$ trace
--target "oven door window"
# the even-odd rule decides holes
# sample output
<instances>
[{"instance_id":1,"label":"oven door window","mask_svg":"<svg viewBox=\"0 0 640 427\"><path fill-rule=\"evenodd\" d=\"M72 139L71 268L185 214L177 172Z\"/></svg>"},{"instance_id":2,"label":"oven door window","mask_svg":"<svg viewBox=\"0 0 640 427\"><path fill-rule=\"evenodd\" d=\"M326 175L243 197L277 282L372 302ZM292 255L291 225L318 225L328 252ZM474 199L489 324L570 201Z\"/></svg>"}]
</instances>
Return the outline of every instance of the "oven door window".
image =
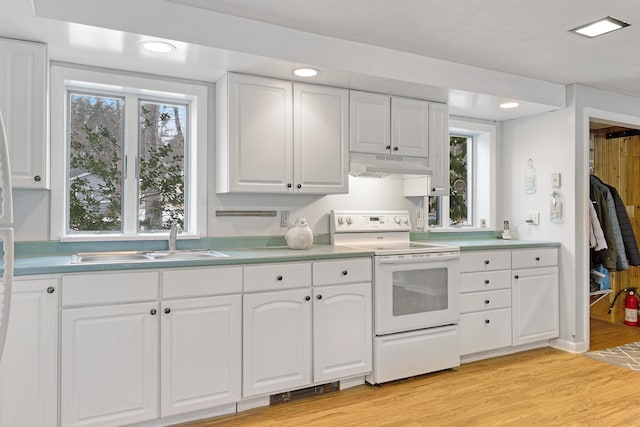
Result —
<instances>
[{"instance_id":1,"label":"oven door window","mask_svg":"<svg viewBox=\"0 0 640 427\"><path fill-rule=\"evenodd\" d=\"M392 272L392 315L395 317L423 313L442 311L447 309L449 297L448 292L449 287L448 280L448 268L436 268L432 269L426 269L399 271Z\"/></svg>"}]
</instances>

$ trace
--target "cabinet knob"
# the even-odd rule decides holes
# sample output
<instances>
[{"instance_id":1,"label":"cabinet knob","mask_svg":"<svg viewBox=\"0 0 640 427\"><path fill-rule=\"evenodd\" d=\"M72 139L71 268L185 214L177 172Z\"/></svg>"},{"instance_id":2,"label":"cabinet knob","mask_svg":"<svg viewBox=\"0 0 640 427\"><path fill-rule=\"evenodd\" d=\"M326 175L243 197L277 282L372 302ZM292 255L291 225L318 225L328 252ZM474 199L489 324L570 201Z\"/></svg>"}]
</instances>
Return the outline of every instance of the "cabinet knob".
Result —
<instances>
[{"instance_id":1,"label":"cabinet knob","mask_svg":"<svg viewBox=\"0 0 640 427\"><path fill-rule=\"evenodd\" d=\"M165 314L169 314L171 311L171 309L169 308L165 308L164 311Z\"/></svg>"},{"instance_id":2,"label":"cabinet knob","mask_svg":"<svg viewBox=\"0 0 640 427\"><path fill-rule=\"evenodd\" d=\"M281 281L283 280L283 276L281 275L279 275L276 277L277 281Z\"/></svg>"},{"instance_id":3,"label":"cabinet knob","mask_svg":"<svg viewBox=\"0 0 640 427\"><path fill-rule=\"evenodd\" d=\"M319 300L323 299L322 298L322 296L320 293L319 296L318 294L316 298Z\"/></svg>"},{"instance_id":4,"label":"cabinet knob","mask_svg":"<svg viewBox=\"0 0 640 427\"><path fill-rule=\"evenodd\" d=\"M488 299L484 301L485 304L489 304L490 303L490 299L489 301Z\"/></svg>"},{"instance_id":5,"label":"cabinet knob","mask_svg":"<svg viewBox=\"0 0 640 427\"><path fill-rule=\"evenodd\" d=\"M46 291L47 293L51 294L55 292L55 288L53 287L48 287Z\"/></svg>"},{"instance_id":6,"label":"cabinet knob","mask_svg":"<svg viewBox=\"0 0 640 427\"><path fill-rule=\"evenodd\" d=\"M437 189L435 187L430 190L433 192L435 192Z\"/></svg>"},{"instance_id":7,"label":"cabinet knob","mask_svg":"<svg viewBox=\"0 0 640 427\"><path fill-rule=\"evenodd\" d=\"M537 261L540 261L541 258L539 257L535 257L536 262Z\"/></svg>"},{"instance_id":8,"label":"cabinet knob","mask_svg":"<svg viewBox=\"0 0 640 427\"><path fill-rule=\"evenodd\" d=\"M41 180L41 176L39 175L35 175L34 177L34 181L36 182L40 182Z\"/></svg>"},{"instance_id":9,"label":"cabinet knob","mask_svg":"<svg viewBox=\"0 0 640 427\"><path fill-rule=\"evenodd\" d=\"M156 309L151 309L150 312L151 315L156 315L157 311Z\"/></svg>"},{"instance_id":10,"label":"cabinet knob","mask_svg":"<svg viewBox=\"0 0 640 427\"><path fill-rule=\"evenodd\" d=\"M490 320L489 319L485 319L485 324L489 324L490 322Z\"/></svg>"},{"instance_id":11,"label":"cabinet knob","mask_svg":"<svg viewBox=\"0 0 640 427\"><path fill-rule=\"evenodd\" d=\"M309 296L305 296L305 301L310 301L311 297Z\"/></svg>"},{"instance_id":12,"label":"cabinet knob","mask_svg":"<svg viewBox=\"0 0 640 427\"><path fill-rule=\"evenodd\" d=\"M292 184L291 183L287 183L287 188L291 188L292 186Z\"/></svg>"},{"instance_id":13,"label":"cabinet knob","mask_svg":"<svg viewBox=\"0 0 640 427\"><path fill-rule=\"evenodd\" d=\"M486 265L490 264L490 260L485 260L484 263Z\"/></svg>"},{"instance_id":14,"label":"cabinet knob","mask_svg":"<svg viewBox=\"0 0 640 427\"><path fill-rule=\"evenodd\" d=\"M344 276L348 275L348 271L347 270L343 270L342 273L343 277Z\"/></svg>"},{"instance_id":15,"label":"cabinet knob","mask_svg":"<svg viewBox=\"0 0 640 427\"><path fill-rule=\"evenodd\" d=\"M301 184L297 184L296 188L297 187L299 189L303 186Z\"/></svg>"},{"instance_id":16,"label":"cabinet knob","mask_svg":"<svg viewBox=\"0 0 640 427\"><path fill-rule=\"evenodd\" d=\"M393 147L393 151L398 151L399 148L396 146L397 147Z\"/></svg>"},{"instance_id":17,"label":"cabinet knob","mask_svg":"<svg viewBox=\"0 0 640 427\"><path fill-rule=\"evenodd\" d=\"M516 279L519 279L519 275L514 275L515 280Z\"/></svg>"},{"instance_id":18,"label":"cabinet knob","mask_svg":"<svg viewBox=\"0 0 640 427\"><path fill-rule=\"evenodd\" d=\"M391 146L390 145L386 145L385 148L387 149L391 149Z\"/></svg>"},{"instance_id":19,"label":"cabinet knob","mask_svg":"<svg viewBox=\"0 0 640 427\"><path fill-rule=\"evenodd\" d=\"M489 284L490 282L491 281L487 279L483 282L486 284Z\"/></svg>"}]
</instances>

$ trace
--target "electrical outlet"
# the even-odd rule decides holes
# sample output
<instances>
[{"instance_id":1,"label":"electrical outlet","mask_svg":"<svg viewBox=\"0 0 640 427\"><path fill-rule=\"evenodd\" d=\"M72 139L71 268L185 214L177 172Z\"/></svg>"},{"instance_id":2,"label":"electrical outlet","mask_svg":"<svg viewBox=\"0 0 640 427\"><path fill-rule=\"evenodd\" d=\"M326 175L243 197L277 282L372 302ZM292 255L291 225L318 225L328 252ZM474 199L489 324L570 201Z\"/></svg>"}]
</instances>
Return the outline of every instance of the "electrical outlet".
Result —
<instances>
[{"instance_id":1,"label":"electrical outlet","mask_svg":"<svg viewBox=\"0 0 640 427\"><path fill-rule=\"evenodd\" d=\"M288 227L289 225L290 212L288 211L281 211L280 214L281 214L281 218L280 227Z\"/></svg>"},{"instance_id":2,"label":"electrical outlet","mask_svg":"<svg viewBox=\"0 0 640 427\"><path fill-rule=\"evenodd\" d=\"M528 218L527 223L534 225L539 225L540 213L539 211L530 211L528 215Z\"/></svg>"},{"instance_id":3,"label":"electrical outlet","mask_svg":"<svg viewBox=\"0 0 640 427\"><path fill-rule=\"evenodd\" d=\"M551 177L551 181L552 187L560 188L559 187L561 186L561 174L559 173L552 173Z\"/></svg>"}]
</instances>

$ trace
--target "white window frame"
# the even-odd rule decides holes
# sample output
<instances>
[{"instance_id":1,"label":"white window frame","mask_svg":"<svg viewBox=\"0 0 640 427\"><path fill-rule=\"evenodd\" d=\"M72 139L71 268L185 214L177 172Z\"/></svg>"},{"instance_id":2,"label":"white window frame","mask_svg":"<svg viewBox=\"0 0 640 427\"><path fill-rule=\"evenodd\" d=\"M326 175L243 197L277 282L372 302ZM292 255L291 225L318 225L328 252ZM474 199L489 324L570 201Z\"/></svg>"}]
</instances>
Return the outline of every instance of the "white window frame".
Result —
<instances>
[{"instance_id":1,"label":"white window frame","mask_svg":"<svg viewBox=\"0 0 640 427\"><path fill-rule=\"evenodd\" d=\"M188 149L185 153L185 184L190 187L189 198L185 200L185 214L190 216L184 220L189 228L182 233L180 238L196 238L207 235L206 227L207 185L208 96L210 88L207 84L163 79L154 77L61 65L52 65L50 77L51 87L50 103L51 155L51 215L50 234L52 240L73 241L153 239L166 239L168 231L137 233L137 221L124 225L123 233L90 232L82 233L67 233L68 216L68 173L69 157L67 141L67 94L69 89L90 91L121 96L125 96L125 102L130 102L127 94L134 94L149 100L169 102L181 102L189 104L189 120ZM138 123L138 113L137 102L133 102L134 108L128 108L125 113L125 122ZM137 206L127 206L123 199L123 210L129 210L128 215L137 217ZM129 134L124 137L137 139L138 125L128 127ZM135 174L135 162L129 162L126 166L128 174ZM132 144L135 150L138 144Z\"/></svg>"},{"instance_id":2,"label":"white window frame","mask_svg":"<svg viewBox=\"0 0 640 427\"><path fill-rule=\"evenodd\" d=\"M473 136L472 159L471 197L473 201L472 211L469 216L473 219L473 226L461 226L453 227L449 225L449 196L441 196L440 221L441 225L428 228L432 232L454 232L483 231L499 229L496 222L497 196L496 184L497 154L497 125L494 123L452 116L449 120L449 133L454 134Z\"/></svg>"}]
</instances>

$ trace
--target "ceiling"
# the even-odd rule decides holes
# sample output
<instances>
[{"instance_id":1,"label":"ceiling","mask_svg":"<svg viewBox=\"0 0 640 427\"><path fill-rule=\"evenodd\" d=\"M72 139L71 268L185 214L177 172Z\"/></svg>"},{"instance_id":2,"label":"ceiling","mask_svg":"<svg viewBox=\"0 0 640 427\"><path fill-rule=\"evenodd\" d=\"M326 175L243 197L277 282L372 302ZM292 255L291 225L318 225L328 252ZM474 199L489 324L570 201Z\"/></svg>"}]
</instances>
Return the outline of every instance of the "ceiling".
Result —
<instances>
[{"instance_id":1,"label":"ceiling","mask_svg":"<svg viewBox=\"0 0 640 427\"><path fill-rule=\"evenodd\" d=\"M52 60L115 68L209 81L215 81L227 70L291 79L291 68L308 63L321 69L321 76L312 82L448 102L454 114L485 119L506 120L564 107L564 85L576 83L612 92L640 97L640 61L635 53L640 41L640 8L635 0L538 0L393 0L169 0L113 0L106 2L95 0L33 0L34 7L26 0L0 0L4 10L0 20L0 36L47 42ZM590 40L567 32L572 28L608 15L630 23L630 27ZM170 40L179 48L170 56L151 55L140 51L137 43L150 37ZM499 102L510 99L521 101L521 108L504 112L496 107Z\"/></svg>"}]
</instances>

